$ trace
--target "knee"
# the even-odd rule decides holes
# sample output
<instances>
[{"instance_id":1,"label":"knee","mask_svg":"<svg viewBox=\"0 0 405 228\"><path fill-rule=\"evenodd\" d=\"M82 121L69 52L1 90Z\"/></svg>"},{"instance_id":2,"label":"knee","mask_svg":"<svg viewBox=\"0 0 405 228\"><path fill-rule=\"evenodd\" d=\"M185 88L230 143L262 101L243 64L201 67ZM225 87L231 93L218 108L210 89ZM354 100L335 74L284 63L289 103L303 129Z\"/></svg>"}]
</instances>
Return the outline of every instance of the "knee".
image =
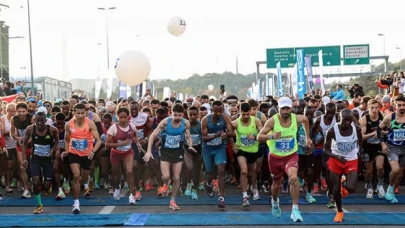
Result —
<instances>
[{"instance_id":1,"label":"knee","mask_svg":"<svg viewBox=\"0 0 405 228\"><path fill-rule=\"evenodd\" d=\"M165 180L169 180L170 179L170 175L164 174L162 174L162 179Z\"/></svg>"},{"instance_id":2,"label":"knee","mask_svg":"<svg viewBox=\"0 0 405 228\"><path fill-rule=\"evenodd\" d=\"M247 176L248 175L248 171L246 170L241 170L241 175L243 176Z\"/></svg>"},{"instance_id":3,"label":"knee","mask_svg":"<svg viewBox=\"0 0 405 228\"><path fill-rule=\"evenodd\" d=\"M391 171L393 174L398 174L396 175L402 174L400 172L400 168L398 167L393 167L392 166Z\"/></svg>"},{"instance_id":4,"label":"knee","mask_svg":"<svg viewBox=\"0 0 405 228\"><path fill-rule=\"evenodd\" d=\"M293 175L289 177L289 181L290 185L294 185L298 184L298 179L297 175Z\"/></svg>"},{"instance_id":5,"label":"knee","mask_svg":"<svg viewBox=\"0 0 405 228\"><path fill-rule=\"evenodd\" d=\"M225 174L225 166L223 165L219 165L218 168L218 175Z\"/></svg>"},{"instance_id":6,"label":"knee","mask_svg":"<svg viewBox=\"0 0 405 228\"><path fill-rule=\"evenodd\" d=\"M178 175L173 175L173 181L180 181L180 176Z\"/></svg>"}]
</instances>

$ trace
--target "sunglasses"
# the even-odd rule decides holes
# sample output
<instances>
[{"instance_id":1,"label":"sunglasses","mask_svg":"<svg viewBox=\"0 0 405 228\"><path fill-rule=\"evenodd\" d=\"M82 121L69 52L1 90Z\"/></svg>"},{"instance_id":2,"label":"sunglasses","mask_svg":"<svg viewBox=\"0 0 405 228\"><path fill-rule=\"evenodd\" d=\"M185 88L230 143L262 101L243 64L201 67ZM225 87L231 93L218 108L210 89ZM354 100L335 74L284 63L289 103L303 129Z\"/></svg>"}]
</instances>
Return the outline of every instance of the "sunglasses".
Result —
<instances>
[{"instance_id":1,"label":"sunglasses","mask_svg":"<svg viewBox=\"0 0 405 228\"><path fill-rule=\"evenodd\" d=\"M52 106L49 104L45 104L42 106L47 108Z\"/></svg>"}]
</instances>

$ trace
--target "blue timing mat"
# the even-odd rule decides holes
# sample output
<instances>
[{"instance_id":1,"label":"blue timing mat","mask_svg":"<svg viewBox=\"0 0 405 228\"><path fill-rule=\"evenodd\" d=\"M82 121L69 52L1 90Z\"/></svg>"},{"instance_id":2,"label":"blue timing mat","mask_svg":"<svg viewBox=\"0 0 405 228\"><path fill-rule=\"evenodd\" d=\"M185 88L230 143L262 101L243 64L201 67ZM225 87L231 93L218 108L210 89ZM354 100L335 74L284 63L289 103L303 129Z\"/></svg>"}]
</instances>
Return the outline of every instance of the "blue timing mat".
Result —
<instances>
[{"instance_id":1,"label":"blue timing mat","mask_svg":"<svg viewBox=\"0 0 405 228\"><path fill-rule=\"evenodd\" d=\"M128 205L128 196L123 197L118 201L114 200L112 196L107 197L100 197L80 198L80 206L123 206ZM353 195L343 199L343 205L386 205L391 203L383 199L376 197L373 199L367 199L363 196L355 196ZM176 202L180 205L217 205L218 201L217 197L211 198L204 196L197 200L191 200L191 198L181 196L176 199ZM34 198L28 199L22 199L14 197L15 198L5 198L0 202L0 206L7 207L11 207L15 206L18 207L27 206L34 207L37 205ZM169 198L143 197L141 201L137 204L148 206L154 206L169 205ZM42 200L43 205L48 206L71 206L73 202L73 198L67 198L58 202L53 198L47 197L43 197ZM230 196L225 198L225 203L228 205L240 205L242 201L241 196ZM254 201L250 200L250 205L269 205L268 196L264 196L261 200ZM314 205L321 205L329 203L327 196L315 196L317 201ZM280 196L280 205L291 205L292 203L290 196ZM405 204L405 196L402 195L397 197L399 204ZM309 204L302 196L299 201L300 205Z\"/></svg>"},{"instance_id":2,"label":"blue timing mat","mask_svg":"<svg viewBox=\"0 0 405 228\"><path fill-rule=\"evenodd\" d=\"M193 226L205 225L216 226L222 226L227 225L231 226L246 225L295 225L299 224L306 225L332 225L335 213L302 213L304 223L294 223L290 218L290 212L284 212L280 218L273 217L271 213L245 212L235 213L223 212L224 213L215 212L211 213L175 213L153 214L109 214L105 215L95 214L65 215L61 214L41 215L11 215L5 214L0 217L0 227L14 227L18 226L41 227L47 227L68 226L72 227L99 226ZM356 212L345 214L342 225L401 225L405 224L405 213L363 213Z\"/></svg>"}]
</instances>

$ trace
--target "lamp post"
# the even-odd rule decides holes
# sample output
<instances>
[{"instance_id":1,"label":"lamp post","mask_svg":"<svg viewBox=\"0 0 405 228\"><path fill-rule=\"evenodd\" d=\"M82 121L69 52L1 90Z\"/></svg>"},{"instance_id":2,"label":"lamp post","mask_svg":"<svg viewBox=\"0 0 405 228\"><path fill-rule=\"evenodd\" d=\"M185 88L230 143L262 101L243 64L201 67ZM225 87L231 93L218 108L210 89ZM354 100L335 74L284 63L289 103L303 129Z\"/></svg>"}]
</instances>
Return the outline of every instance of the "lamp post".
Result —
<instances>
[{"instance_id":1,"label":"lamp post","mask_svg":"<svg viewBox=\"0 0 405 228\"><path fill-rule=\"evenodd\" d=\"M383 34L379 34L377 35L383 37L383 56L385 56L385 35ZM386 74L387 70L387 65L385 62L384 67L384 71Z\"/></svg>"},{"instance_id":2,"label":"lamp post","mask_svg":"<svg viewBox=\"0 0 405 228\"><path fill-rule=\"evenodd\" d=\"M397 50L399 50L400 58L400 63L399 61L400 65L400 70L402 70L402 49L400 47L396 47Z\"/></svg>"},{"instance_id":3,"label":"lamp post","mask_svg":"<svg viewBox=\"0 0 405 228\"><path fill-rule=\"evenodd\" d=\"M98 10L104 10L106 13L106 40L107 56L107 69L109 69L109 61L110 63L109 56L109 34L108 17L108 13L111 9L112 10L116 9L116 7L111 7L105 8L99 7Z\"/></svg>"},{"instance_id":4,"label":"lamp post","mask_svg":"<svg viewBox=\"0 0 405 228\"><path fill-rule=\"evenodd\" d=\"M32 44L31 29L30 12L30 5L29 0L27 0L27 4L28 18L28 26L29 44L30 60L30 64L31 82L31 94L34 94L34 80L33 65L32 48Z\"/></svg>"}]
</instances>

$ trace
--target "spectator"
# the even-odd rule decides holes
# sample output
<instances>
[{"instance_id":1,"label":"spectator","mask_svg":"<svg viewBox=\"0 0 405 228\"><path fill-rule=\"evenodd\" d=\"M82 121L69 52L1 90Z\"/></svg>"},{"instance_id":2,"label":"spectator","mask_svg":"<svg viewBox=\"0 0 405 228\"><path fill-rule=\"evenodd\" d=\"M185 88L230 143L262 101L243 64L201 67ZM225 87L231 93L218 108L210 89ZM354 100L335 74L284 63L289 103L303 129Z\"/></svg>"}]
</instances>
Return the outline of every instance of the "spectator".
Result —
<instances>
[{"instance_id":1,"label":"spectator","mask_svg":"<svg viewBox=\"0 0 405 228\"><path fill-rule=\"evenodd\" d=\"M355 93L357 93L358 92L363 94L364 97L364 92L362 86L358 85L360 84L355 84L349 89L350 97L352 97L353 98Z\"/></svg>"},{"instance_id":2,"label":"spectator","mask_svg":"<svg viewBox=\"0 0 405 228\"><path fill-rule=\"evenodd\" d=\"M349 104L349 109L351 110L359 106L361 102L361 100L363 96L363 94L358 92L357 91L354 95L353 99L350 105Z\"/></svg>"},{"instance_id":3,"label":"spectator","mask_svg":"<svg viewBox=\"0 0 405 228\"><path fill-rule=\"evenodd\" d=\"M344 98L346 97L341 85L340 84L336 86L337 91L336 92L332 92L330 93L333 100L337 101L342 100L346 99Z\"/></svg>"}]
</instances>

